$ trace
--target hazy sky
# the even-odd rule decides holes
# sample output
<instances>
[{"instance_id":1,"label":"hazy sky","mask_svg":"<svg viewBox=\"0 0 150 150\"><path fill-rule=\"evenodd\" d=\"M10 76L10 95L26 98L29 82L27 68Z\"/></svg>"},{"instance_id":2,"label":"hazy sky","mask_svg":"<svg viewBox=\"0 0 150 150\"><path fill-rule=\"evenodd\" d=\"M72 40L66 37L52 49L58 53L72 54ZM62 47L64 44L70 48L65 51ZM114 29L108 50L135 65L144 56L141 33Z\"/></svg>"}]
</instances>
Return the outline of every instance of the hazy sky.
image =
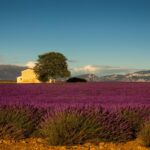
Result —
<instances>
[{"instance_id":1,"label":"hazy sky","mask_svg":"<svg viewBox=\"0 0 150 150\"><path fill-rule=\"evenodd\" d=\"M35 61L38 55L50 51L55 51L63 53L69 60L69 66L74 72L91 71L93 72L102 70L118 72L126 72L136 69L150 69L150 0L0 0L0 64L13 64L24 65L31 61Z\"/></svg>"}]
</instances>

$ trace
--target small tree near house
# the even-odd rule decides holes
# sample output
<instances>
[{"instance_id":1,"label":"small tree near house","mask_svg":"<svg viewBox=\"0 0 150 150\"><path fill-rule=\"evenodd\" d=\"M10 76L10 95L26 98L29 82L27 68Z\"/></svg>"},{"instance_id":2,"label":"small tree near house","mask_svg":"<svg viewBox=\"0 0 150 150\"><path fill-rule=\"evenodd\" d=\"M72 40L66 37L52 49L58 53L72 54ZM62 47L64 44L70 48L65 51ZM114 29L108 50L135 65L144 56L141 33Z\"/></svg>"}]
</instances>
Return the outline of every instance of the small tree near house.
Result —
<instances>
[{"instance_id":1,"label":"small tree near house","mask_svg":"<svg viewBox=\"0 0 150 150\"><path fill-rule=\"evenodd\" d=\"M69 77L70 75L70 71L68 70L67 59L63 54L56 52L48 52L50 53L46 53L38 56L38 59L36 64L34 68L34 72L36 73L38 80L43 81L41 82L46 82L50 80L51 79L55 79Z\"/></svg>"}]
</instances>

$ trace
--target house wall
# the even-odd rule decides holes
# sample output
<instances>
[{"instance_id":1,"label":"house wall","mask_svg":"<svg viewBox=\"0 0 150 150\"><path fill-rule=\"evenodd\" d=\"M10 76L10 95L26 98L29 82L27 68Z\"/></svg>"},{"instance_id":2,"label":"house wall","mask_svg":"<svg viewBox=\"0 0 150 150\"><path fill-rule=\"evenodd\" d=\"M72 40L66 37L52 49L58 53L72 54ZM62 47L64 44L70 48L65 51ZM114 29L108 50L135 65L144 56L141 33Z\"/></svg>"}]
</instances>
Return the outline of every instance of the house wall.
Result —
<instances>
[{"instance_id":1,"label":"house wall","mask_svg":"<svg viewBox=\"0 0 150 150\"><path fill-rule=\"evenodd\" d=\"M41 82L37 79L36 75L32 69L28 69L26 70L25 70L21 72L21 76L17 78L17 83L39 83Z\"/></svg>"},{"instance_id":2,"label":"house wall","mask_svg":"<svg viewBox=\"0 0 150 150\"><path fill-rule=\"evenodd\" d=\"M32 69L29 69L22 71L22 77L21 75L22 79L22 82L25 83L39 83L41 82L37 79L36 75Z\"/></svg>"},{"instance_id":3,"label":"house wall","mask_svg":"<svg viewBox=\"0 0 150 150\"><path fill-rule=\"evenodd\" d=\"M21 76L17 77L17 83L39 83L41 82L37 79L36 75L32 69L27 69L21 72ZM55 80L50 79L48 83L55 83Z\"/></svg>"}]
</instances>

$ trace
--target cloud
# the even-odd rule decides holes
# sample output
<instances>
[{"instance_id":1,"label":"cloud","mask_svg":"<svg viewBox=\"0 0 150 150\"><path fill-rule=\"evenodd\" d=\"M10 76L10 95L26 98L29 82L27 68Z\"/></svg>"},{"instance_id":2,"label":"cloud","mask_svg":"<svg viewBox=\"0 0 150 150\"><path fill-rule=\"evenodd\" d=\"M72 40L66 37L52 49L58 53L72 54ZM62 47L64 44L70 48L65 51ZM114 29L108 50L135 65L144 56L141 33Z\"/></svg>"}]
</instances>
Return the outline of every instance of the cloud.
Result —
<instances>
[{"instance_id":1,"label":"cloud","mask_svg":"<svg viewBox=\"0 0 150 150\"><path fill-rule=\"evenodd\" d=\"M89 73L93 73L99 76L102 76L112 74L124 74L134 72L139 70L135 68L125 67L110 66L104 65L87 65L83 67L78 67L71 69L72 75L76 75Z\"/></svg>"},{"instance_id":2,"label":"cloud","mask_svg":"<svg viewBox=\"0 0 150 150\"><path fill-rule=\"evenodd\" d=\"M32 61L28 61L30 62L27 62L25 66L30 67L28 68L33 68L34 67L36 62Z\"/></svg>"},{"instance_id":3,"label":"cloud","mask_svg":"<svg viewBox=\"0 0 150 150\"><path fill-rule=\"evenodd\" d=\"M99 67L94 66L90 65L86 65L88 66L74 68L73 71L76 72L93 72L93 73L99 70Z\"/></svg>"}]
</instances>

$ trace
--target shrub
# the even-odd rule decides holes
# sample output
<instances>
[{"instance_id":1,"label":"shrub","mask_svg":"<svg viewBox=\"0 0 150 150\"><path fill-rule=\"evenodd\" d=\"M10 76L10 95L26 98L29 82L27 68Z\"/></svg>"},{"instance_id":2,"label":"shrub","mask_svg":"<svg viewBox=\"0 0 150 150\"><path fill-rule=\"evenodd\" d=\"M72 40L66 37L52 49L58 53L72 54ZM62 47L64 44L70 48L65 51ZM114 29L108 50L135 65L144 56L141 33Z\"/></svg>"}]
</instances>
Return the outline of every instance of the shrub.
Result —
<instances>
[{"instance_id":1,"label":"shrub","mask_svg":"<svg viewBox=\"0 0 150 150\"><path fill-rule=\"evenodd\" d=\"M128 107L121 110L121 116L126 120L129 122L131 130L132 130L132 139L134 139L138 136L137 135L141 128L145 119L146 114L145 116L145 114L146 110L144 113L144 109L132 108Z\"/></svg>"},{"instance_id":2,"label":"shrub","mask_svg":"<svg viewBox=\"0 0 150 150\"><path fill-rule=\"evenodd\" d=\"M87 80L85 79L74 77L70 78L65 82L87 82Z\"/></svg>"},{"instance_id":3,"label":"shrub","mask_svg":"<svg viewBox=\"0 0 150 150\"><path fill-rule=\"evenodd\" d=\"M34 131L35 127L35 125L33 121L32 120L32 114L29 110L24 107L7 106L5 107L1 107L0 110L0 138L3 139L8 138L19 139L27 137Z\"/></svg>"},{"instance_id":4,"label":"shrub","mask_svg":"<svg viewBox=\"0 0 150 150\"><path fill-rule=\"evenodd\" d=\"M52 115L48 115L45 119L41 126L41 132L47 139L48 144L53 145L66 145L83 144L84 142L91 141L97 141L99 130L100 132L100 127L96 116L94 118L92 114L85 115L82 110L76 111L75 109L69 108L68 109L61 111L58 112Z\"/></svg>"},{"instance_id":5,"label":"shrub","mask_svg":"<svg viewBox=\"0 0 150 150\"><path fill-rule=\"evenodd\" d=\"M147 147L150 147L150 122L149 122L145 123L145 124L139 133L139 137L141 140L143 145Z\"/></svg>"},{"instance_id":6,"label":"shrub","mask_svg":"<svg viewBox=\"0 0 150 150\"><path fill-rule=\"evenodd\" d=\"M131 139L132 135L132 134L129 123L124 119L119 116L120 115L113 112L111 112L107 111L100 107L95 107L89 106L91 107L83 107L79 108L75 107L75 108L70 107L60 111L56 110L52 113L48 113L43 122L41 125L41 132L42 134L47 140L50 145L67 145L82 144L86 142L89 142L106 141L121 142L126 141Z\"/></svg>"},{"instance_id":7,"label":"shrub","mask_svg":"<svg viewBox=\"0 0 150 150\"><path fill-rule=\"evenodd\" d=\"M99 115L99 121L101 125L101 129L99 133L99 137L102 141L117 142L124 142L130 140L132 138L132 134L130 126L130 124L123 118L117 113L109 111L105 111Z\"/></svg>"},{"instance_id":8,"label":"shrub","mask_svg":"<svg viewBox=\"0 0 150 150\"><path fill-rule=\"evenodd\" d=\"M21 132L24 132L20 129L16 127L12 124L6 124L3 126L4 125L0 125L0 138L3 139L13 139L11 138L16 139L20 139L24 138L23 133Z\"/></svg>"}]
</instances>

